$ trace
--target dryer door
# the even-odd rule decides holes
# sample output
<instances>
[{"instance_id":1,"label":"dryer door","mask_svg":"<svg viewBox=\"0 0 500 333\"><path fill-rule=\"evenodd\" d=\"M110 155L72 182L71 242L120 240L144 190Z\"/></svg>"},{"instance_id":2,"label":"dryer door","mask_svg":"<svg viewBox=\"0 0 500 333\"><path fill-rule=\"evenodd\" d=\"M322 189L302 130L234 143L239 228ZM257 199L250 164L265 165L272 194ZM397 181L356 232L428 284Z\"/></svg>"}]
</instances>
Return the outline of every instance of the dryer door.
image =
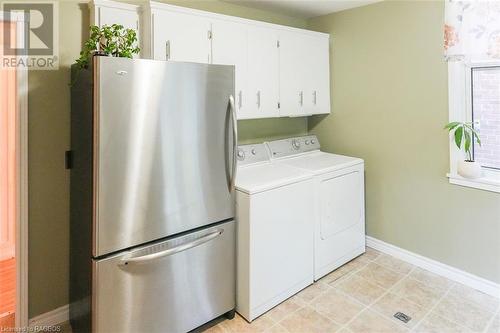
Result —
<instances>
[{"instance_id":1,"label":"dryer door","mask_svg":"<svg viewBox=\"0 0 500 333\"><path fill-rule=\"evenodd\" d=\"M320 236L322 240L328 239L360 222L364 213L363 205L364 201L363 194L363 177L362 170L355 168L343 174L336 173L332 174L330 178L325 177L320 183L319 189L320 211Z\"/></svg>"}]
</instances>

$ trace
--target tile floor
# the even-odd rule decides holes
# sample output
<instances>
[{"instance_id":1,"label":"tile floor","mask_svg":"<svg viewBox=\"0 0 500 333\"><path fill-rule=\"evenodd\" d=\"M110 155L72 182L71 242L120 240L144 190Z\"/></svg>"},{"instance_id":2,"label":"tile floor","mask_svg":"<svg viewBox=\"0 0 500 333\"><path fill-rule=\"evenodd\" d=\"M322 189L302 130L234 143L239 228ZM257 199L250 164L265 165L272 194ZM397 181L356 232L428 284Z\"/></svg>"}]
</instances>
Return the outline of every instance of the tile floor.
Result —
<instances>
[{"instance_id":1,"label":"tile floor","mask_svg":"<svg viewBox=\"0 0 500 333\"><path fill-rule=\"evenodd\" d=\"M393 333L404 332L427 333L454 333L469 332L500 333L500 299L485 294L368 248L366 253L341 267L255 320L250 324L238 315L232 320L218 319L200 330L206 333L320 333L338 332L343 333ZM393 317L396 312L402 312L412 318L407 324ZM72 330L67 323L63 327L62 332L68 333Z\"/></svg>"},{"instance_id":2,"label":"tile floor","mask_svg":"<svg viewBox=\"0 0 500 333\"><path fill-rule=\"evenodd\" d=\"M390 333L395 332L442 333L475 332L500 333L500 300L389 256L368 248L366 253L336 270L255 320L250 324L238 315L232 320L221 321L206 329L205 333L249 333L254 332L277 333L314 333L318 332L361 333ZM393 317L397 312L402 312L412 318L407 324Z\"/></svg>"}]
</instances>

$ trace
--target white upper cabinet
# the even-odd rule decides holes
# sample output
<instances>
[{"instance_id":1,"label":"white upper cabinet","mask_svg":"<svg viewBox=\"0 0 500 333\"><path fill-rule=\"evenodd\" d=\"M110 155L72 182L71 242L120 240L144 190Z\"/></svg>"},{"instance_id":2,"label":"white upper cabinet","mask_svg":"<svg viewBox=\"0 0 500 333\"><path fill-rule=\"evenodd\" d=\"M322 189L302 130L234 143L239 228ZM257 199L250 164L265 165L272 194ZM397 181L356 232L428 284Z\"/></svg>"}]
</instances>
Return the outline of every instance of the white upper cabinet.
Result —
<instances>
[{"instance_id":1,"label":"white upper cabinet","mask_svg":"<svg viewBox=\"0 0 500 333\"><path fill-rule=\"evenodd\" d=\"M103 0L94 0L89 4L91 24L99 26L116 24L120 24L126 28L133 29L139 32L139 6L121 3L117 3L113 1Z\"/></svg>"},{"instance_id":2,"label":"white upper cabinet","mask_svg":"<svg viewBox=\"0 0 500 333\"><path fill-rule=\"evenodd\" d=\"M250 26L248 32L248 90L249 94L248 101L249 105L248 109L247 118L260 118L279 117L279 112L278 104L279 102L279 70L278 35L277 30L254 26Z\"/></svg>"},{"instance_id":3,"label":"white upper cabinet","mask_svg":"<svg viewBox=\"0 0 500 333\"><path fill-rule=\"evenodd\" d=\"M102 0L94 0L89 4L90 12L90 20L91 24L101 27L105 25L119 24L128 29L132 29L137 32L138 42L141 42L140 38L139 27L140 17L139 12L140 6L115 2L114 1Z\"/></svg>"},{"instance_id":4,"label":"white upper cabinet","mask_svg":"<svg viewBox=\"0 0 500 333\"><path fill-rule=\"evenodd\" d=\"M167 60L202 63L209 63L210 57L210 41L209 37L210 25L210 21L202 17L182 13L159 9L153 9L151 13L151 23L152 29L151 38L152 46L151 44L152 59L159 60Z\"/></svg>"},{"instance_id":5,"label":"white upper cabinet","mask_svg":"<svg viewBox=\"0 0 500 333\"><path fill-rule=\"evenodd\" d=\"M280 115L292 117L326 113L330 113L329 62L329 39L322 36L318 37L311 34L307 34L285 31L280 31L280 46L279 50L280 60Z\"/></svg>"},{"instance_id":6,"label":"white upper cabinet","mask_svg":"<svg viewBox=\"0 0 500 333\"><path fill-rule=\"evenodd\" d=\"M306 70L305 79L306 85L304 99L307 112L314 114L325 114L330 113L330 81L329 58L329 39L324 37L308 36L305 44L307 49L312 51L306 56Z\"/></svg>"},{"instance_id":7,"label":"white upper cabinet","mask_svg":"<svg viewBox=\"0 0 500 333\"><path fill-rule=\"evenodd\" d=\"M277 117L296 117L330 113L329 35L321 33L239 18L150 1L143 5L140 12L138 6L107 0L94 0L91 4L91 22L98 25L118 23L126 27L141 30L141 57L152 59L230 65L235 65L235 97L238 119L251 119Z\"/></svg>"},{"instance_id":8,"label":"white upper cabinet","mask_svg":"<svg viewBox=\"0 0 500 333\"><path fill-rule=\"evenodd\" d=\"M306 105L307 96L305 96L307 85L305 74L307 69L305 65L304 61L308 53L313 51L305 48L304 42L307 36L287 31L280 31L279 42L279 46L280 86L280 116L299 116L311 113L306 109Z\"/></svg>"},{"instance_id":9,"label":"white upper cabinet","mask_svg":"<svg viewBox=\"0 0 500 333\"><path fill-rule=\"evenodd\" d=\"M249 106L249 100L250 96L248 92L248 66L247 61L248 51L247 47L248 43L248 39L247 26L243 24L222 20L213 20L211 24L212 29L211 42L211 63L225 65L235 65L235 96L236 108L238 119L252 118L251 108Z\"/></svg>"}]
</instances>

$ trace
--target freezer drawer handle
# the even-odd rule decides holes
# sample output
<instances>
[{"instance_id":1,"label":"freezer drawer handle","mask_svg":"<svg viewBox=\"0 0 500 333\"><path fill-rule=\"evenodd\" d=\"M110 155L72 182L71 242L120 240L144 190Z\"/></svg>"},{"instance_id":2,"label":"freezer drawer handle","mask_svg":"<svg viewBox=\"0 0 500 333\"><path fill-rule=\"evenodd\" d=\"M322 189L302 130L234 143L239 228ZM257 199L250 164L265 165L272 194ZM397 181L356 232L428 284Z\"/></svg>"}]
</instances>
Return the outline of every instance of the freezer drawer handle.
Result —
<instances>
[{"instance_id":1,"label":"freezer drawer handle","mask_svg":"<svg viewBox=\"0 0 500 333\"><path fill-rule=\"evenodd\" d=\"M194 240L163 251L139 257L122 259L119 265L145 264L149 263L158 259L173 255L180 252L196 247L212 240L218 237L223 233L223 229L217 229L217 230L199 238Z\"/></svg>"}]
</instances>

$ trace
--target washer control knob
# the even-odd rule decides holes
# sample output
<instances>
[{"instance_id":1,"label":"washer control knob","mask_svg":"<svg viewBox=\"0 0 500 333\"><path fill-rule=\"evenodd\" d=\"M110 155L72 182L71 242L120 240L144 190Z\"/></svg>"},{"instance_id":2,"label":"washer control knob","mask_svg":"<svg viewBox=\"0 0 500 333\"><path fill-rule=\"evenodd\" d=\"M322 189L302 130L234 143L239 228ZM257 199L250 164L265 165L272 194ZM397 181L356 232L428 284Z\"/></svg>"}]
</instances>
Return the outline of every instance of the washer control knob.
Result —
<instances>
[{"instance_id":1,"label":"washer control knob","mask_svg":"<svg viewBox=\"0 0 500 333\"><path fill-rule=\"evenodd\" d=\"M245 154L243 150L239 149L241 150L238 150L237 154L237 158L240 160L243 160L245 158Z\"/></svg>"},{"instance_id":2,"label":"washer control knob","mask_svg":"<svg viewBox=\"0 0 500 333\"><path fill-rule=\"evenodd\" d=\"M298 150L300 147L300 142L298 140L294 139L292 141L292 147L296 150Z\"/></svg>"},{"instance_id":3,"label":"washer control knob","mask_svg":"<svg viewBox=\"0 0 500 333\"><path fill-rule=\"evenodd\" d=\"M305 145L309 145L310 143L310 141L309 140L305 140Z\"/></svg>"},{"instance_id":4,"label":"washer control knob","mask_svg":"<svg viewBox=\"0 0 500 333\"><path fill-rule=\"evenodd\" d=\"M256 148L252 148L251 150L251 154L254 155L258 154L257 153L255 149Z\"/></svg>"},{"instance_id":5,"label":"washer control knob","mask_svg":"<svg viewBox=\"0 0 500 333\"><path fill-rule=\"evenodd\" d=\"M315 144L317 142L313 139L311 139L311 144Z\"/></svg>"}]
</instances>

